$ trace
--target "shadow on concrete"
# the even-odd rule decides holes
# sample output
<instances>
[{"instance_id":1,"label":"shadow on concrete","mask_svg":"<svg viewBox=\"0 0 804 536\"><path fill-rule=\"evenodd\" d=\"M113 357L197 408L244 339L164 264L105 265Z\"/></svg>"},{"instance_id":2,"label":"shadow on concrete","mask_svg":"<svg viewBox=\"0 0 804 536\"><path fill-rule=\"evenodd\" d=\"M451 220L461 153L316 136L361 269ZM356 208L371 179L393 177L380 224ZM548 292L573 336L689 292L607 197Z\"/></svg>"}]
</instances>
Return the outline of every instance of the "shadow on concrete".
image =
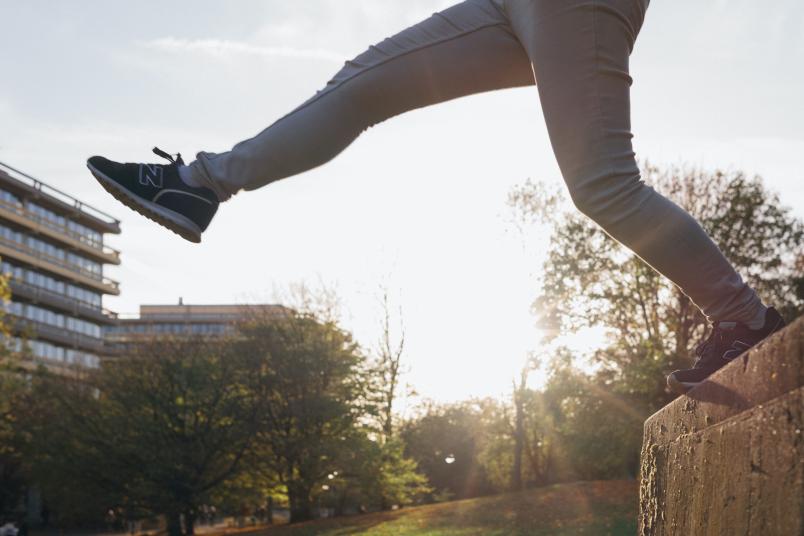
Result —
<instances>
[{"instance_id":1,"label":"shadow on concrete","mask_svg":"<svg viewBox=\"0 0 804 536\"><path fill-rule=\"evenodd\" d=\"M747 399L734 390L721 384L707 380L688 392L686 396L692 400L725 406L738 411L749 409L751 405Z\"/></svg>"}]
</instances>

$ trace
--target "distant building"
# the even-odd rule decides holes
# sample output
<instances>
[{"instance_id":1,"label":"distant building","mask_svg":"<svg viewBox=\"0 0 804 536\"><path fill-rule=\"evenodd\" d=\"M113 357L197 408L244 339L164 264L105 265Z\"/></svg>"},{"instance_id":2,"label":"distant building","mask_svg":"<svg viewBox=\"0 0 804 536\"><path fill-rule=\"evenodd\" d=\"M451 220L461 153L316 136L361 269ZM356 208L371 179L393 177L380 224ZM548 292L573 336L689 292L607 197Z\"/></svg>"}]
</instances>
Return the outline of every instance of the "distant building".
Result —
<instances>
[{"instance_id":1,"label":"distant building","mask_svg":"<svg viewBox=\"0 0 804 536\"><path fill-rule=\"evenodd\" d=\"M178 305L141 305L139 315L131 317L120 316L116 323L105 328L105 338L109 344L121 349L126 345L157 336L171 335L176 336L197 336L218 337L231 333L238 322L251 312L256 312L280 315L289 310L281 305L258 304L250 305L186 305L180 300Z\"/></svg>"},{"instance_id":2,"label":"distant building","mask_svg":"<svg viewBox=\"0 0 804 536\"><path fill-rule=\"evenodd\" d=\"M119 295L119 284L104 276L104 265L120 265L120 253L104 244L105 234L120 234L120 221L46 184L0 162L0 253L2 272L10 276L12 300L6 307L7 320L12 328L17 348L21 348L22 340L27 340L35 362L62 371L83 367L96 368L107 354L102 328L115 322L114 315L103 309L103 295Z\"/></svg>"}]
</instances>

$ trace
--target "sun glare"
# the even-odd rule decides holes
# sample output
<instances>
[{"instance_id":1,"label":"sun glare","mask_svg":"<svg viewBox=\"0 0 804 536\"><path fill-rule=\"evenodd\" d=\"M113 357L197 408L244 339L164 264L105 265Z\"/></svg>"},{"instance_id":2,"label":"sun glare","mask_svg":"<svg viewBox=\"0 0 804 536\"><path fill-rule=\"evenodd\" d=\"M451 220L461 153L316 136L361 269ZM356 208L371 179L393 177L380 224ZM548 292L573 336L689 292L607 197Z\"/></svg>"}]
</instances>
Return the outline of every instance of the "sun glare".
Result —
<instances>
[{"instance_id":1,"label":"sun glare","mask_svg":"<svg viewBox=\"0 0 804 536\"><path fill-rule=\"evenodd\" d=\"M589 358L594 351L605 346L607 338L607 333L606 329L600 326L594 326L592 327L584 328L575 333L564 335L558 338L554 343L558 346L564 346L570 350L574 358L574 364L583 371L589 372L594 368Z\"/></svg>"}]
</instances>

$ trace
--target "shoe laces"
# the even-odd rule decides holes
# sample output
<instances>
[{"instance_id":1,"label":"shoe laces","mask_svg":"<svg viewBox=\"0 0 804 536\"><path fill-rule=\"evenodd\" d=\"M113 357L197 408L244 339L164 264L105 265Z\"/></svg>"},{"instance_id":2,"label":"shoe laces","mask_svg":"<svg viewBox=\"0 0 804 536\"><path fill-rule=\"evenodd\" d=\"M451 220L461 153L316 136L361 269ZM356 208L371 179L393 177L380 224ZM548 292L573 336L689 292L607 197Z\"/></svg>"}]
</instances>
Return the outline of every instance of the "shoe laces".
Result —
<instances>
[{"instance_id":1,"label":"shoe laces","mask_svg":"<svg viewBox=\"0 0 804 536\"><path fill-rule=\"evenodd\" d=\"M172 164L181 165L181 166L185 165L180 153L176 153L176 159L171 154L166 152L162 150L155 146L152 151L156 155L166 159L172 163Z\"/></svg>"},{"instance_id":2,"label":"shoe laces","mask_svg":"<svg viewBox=\"0 0 804 536\"><path fill-rule=\"evenodd\" d=\"M695 351L697 358L694 363L694 368L705 368L710 365L716 364L717 360L721 358L727 348L731 345L731 341L736 322L718 322L713 325L709 336L696 346Z\"/></svg>"}]
</instances>

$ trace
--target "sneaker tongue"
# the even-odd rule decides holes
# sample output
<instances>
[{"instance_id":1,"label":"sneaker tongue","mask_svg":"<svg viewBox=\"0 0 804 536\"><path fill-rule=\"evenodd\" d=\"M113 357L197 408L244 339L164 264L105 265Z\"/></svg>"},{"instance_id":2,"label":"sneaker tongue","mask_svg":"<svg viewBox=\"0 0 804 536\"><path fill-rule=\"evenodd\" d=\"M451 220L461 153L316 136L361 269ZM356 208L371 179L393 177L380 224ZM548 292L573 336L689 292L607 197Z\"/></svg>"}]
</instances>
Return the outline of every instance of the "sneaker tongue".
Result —
<instances>
[{"instance_id":1,"label":"sneaker tongue","mask_svg":"<svg viewBox=\"0 0 804 536\"><path fill-rule=\"evenodd\" d=\"M723 322L718 322L717 327L722 330L732 330L736 328L738 323L733 321L721 321Z\"/></svg>"}]
</instances>

